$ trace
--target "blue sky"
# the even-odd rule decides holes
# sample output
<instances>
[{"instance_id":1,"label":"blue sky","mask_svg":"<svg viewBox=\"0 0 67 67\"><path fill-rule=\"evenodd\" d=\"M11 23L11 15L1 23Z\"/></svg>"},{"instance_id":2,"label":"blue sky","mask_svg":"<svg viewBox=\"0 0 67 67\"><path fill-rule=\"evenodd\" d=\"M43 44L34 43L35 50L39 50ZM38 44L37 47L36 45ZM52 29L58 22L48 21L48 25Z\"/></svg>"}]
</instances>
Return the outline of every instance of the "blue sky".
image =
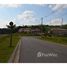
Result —
<instances>
[{"instance_id":1,"label":"blue sky","mask_svg":"<svg viewBox=\"0 0 67 67\"><path fill-rule=\"evenodd\" d=\"M67 12L67 5L65 4L59 5L61 4L52 4L54 5L50 4L0 4L0 28L6 27L7 23L8 25L10 21L12 21L18 26L19 25L23 26L21 25L37 25L41 24L41 17L43 17L43 24L54 25L61 25L62 19L63 17L63 24L67 24L67 14L66 16ZM52 13L53 12L55 13Z\"/></svg>"}]
</instances>

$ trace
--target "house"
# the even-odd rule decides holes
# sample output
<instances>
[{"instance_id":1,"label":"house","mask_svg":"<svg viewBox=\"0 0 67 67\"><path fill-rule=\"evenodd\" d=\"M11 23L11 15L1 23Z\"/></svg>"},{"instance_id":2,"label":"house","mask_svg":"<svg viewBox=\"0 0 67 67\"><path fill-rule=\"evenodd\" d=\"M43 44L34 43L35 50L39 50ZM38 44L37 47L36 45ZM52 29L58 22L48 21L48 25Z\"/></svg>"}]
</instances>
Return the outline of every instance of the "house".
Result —
<instances>
[{"instance_id":1,"label":"house","mask_svg":"<svg viewBox=\"0 0 67 67\"><path fill-rule=\"evenodd\" d=\"M26 33L30 32L31 29L29 28L21 28L17 31L20 32L28 32Z\"/></svg>"},{"instance_id":2,"label":"house","mask_svg":"<svg viewBox=\"0 0 67 67\"><path fill-rule=\"evenodd\" d=\"M21 28L17 31L19 32L23 32L23 28Z\"/></svg>"},{"instance_id":3,"label":"house","mask_svg":"<svg viewBox=\"0 0 67 67\"><path fill-rule=\"evenodd\" d=\"M29 33L31 30L30 28L25 28L24 31L25 32Z\"/></svg>"},{"instance_id":4,"label":"house","mask_svg":"<svg viewBox=\"0 0 67 67\"><path fill-rule=\"evenodd\" d=\"M40 33L42 31L38 28L34 28L36 29L31 29L31 30L32 33L37 32L35 33Z\"/></svg>"},{"instance_id":5,"label":"house","mask_svg":"<svg viewBox=\"0 0 67 67\"><path fill-rule=\"evenodd\" d=\"M58 35L67 35L67 29L56 28L52 28L50 31L51 34Z\"/></svg>"},{"instance_id":6,"label":"house","mask_svg":"<svg viewBox=\"0 0 67 67\"><path fill-rule=\"evenodd\" d=\"M18 32L24 32L28 33L37 34L41 33L41 30L38 28L30 29L32 28L20 28Z\"/></svg>"}]
</instances>

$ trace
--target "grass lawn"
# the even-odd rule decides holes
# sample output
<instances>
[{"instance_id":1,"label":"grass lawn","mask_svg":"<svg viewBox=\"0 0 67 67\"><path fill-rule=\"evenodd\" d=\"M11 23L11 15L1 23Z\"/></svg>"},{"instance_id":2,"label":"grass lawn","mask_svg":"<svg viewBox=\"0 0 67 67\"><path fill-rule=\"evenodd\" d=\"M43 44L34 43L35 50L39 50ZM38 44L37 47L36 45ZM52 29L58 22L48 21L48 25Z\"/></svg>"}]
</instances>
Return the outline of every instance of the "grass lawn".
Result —
<instances>
[{"instance_id":1,"label":"grass lawn","mask_svg":"<svg viewBox=\"0 0 67 67\"><path fill-rule=\"evenodd\" d=\"M12 53L18 42L20 38L19 38L18 34L14 34L13 37L13 41L12 45L14 46L10 47L9 48L10 42L10 37L8 35L4 36L1 36L0 39L0 63L4 62L8 62L9 59Z\"/></svg>"},{"instance_id":2,"label":"grass lawn","mask_svg":"<svg viewBox=\"0 0 67 67\"><path fill-rule=\"evenodd\" d=\"M67 45L67 37L62 37L54 36L50 37L44 36L40 36L42 37L38 37L43 40L47 40L53 42L59 43L62 44Z\"/></svg>"}]
</instances>

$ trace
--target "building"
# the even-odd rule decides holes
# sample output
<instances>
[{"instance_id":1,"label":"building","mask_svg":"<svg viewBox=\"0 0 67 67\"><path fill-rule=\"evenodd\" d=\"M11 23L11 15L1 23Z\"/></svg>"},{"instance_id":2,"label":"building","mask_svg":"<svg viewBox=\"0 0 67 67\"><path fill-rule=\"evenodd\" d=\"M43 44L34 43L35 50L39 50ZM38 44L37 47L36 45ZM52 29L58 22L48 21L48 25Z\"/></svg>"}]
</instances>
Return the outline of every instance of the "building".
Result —
<instances>
[{"instance_id":1,"label":"building","mask_svg":"<svg viewBox=\"0 0 67 67\"><path fill-rule=\"evenodd\" d=\"M50 30L50 33L56 35L67 35L67 29L55 28L54 28Z\"/></svg>"},{"instance_id":2,"label":"building","mask_svg":"<svg viewBox=\"0 0 67 67\"><path fill-rule=\"evenodd\" d=\"M26 33L30 32L31 29L29 28L20 28L18 32L28 32Z\"/></svg>"},{"instance_id":3,"label":"building","mask_svg":"<svg viewBox=\"0 0 67 67\"><path fill-rule=\"evenodd\" d=\"M38 28L30 29L32 28L20 28L18 32L23 32L35 34L40 34L41 32L42 31Z\"/></svg>"},{"instance_id":4,"label":"building","mask_svg":"<svg viewBox=\"0 0 67 67\"><path fill-rule=\"evenodd\" d=\"M33 33L35 32L38 33L42 31L38 28L34 28L36 29L31 29L32 34Z\"/></svg>"}]
</instances>

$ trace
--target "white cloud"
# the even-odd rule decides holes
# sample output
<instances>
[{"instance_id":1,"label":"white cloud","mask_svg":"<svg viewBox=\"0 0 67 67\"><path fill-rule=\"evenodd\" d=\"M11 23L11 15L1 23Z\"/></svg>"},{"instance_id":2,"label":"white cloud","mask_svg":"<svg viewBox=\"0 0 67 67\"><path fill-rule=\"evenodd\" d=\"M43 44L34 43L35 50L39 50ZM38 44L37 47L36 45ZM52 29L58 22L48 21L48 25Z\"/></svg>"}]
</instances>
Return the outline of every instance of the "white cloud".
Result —
<instances>
[{"instance_id":1,"label":"white cloud","mask_svg":"<svg viewBox=\"0 0 67 67\"><path fill-rule=\"evenodd\" d=\"M53 19L50 21L50 25L61 25L62 21L62 19L60 18L55 18L57 19Z\"/></svg>"},{"instance_id":2,"label":"white cloud","mask_svg":"<svg viewBox=\"0 0 67 67\"><path fill-rule=\"evenodd\" d=\"M0 7L7 7L16 8L21 6L21 4L0 4Z\"/></svg>"},{"instance_id":3,"label":"white cloud","mask_svg":"<svg viewBox=\"0 0 67 67\"><path fill-rule=\"evenodd\" d=\"M35 4L42 7L46 7L47 4Z\"/></svg>"},{"instance_id":4,"label":"white cloud","mask_svg":"<svg viewBox=\"0 0 67 67\"><path fill-rule=\"evenodd\" d=\"M21 24L28 25L32 25L30 24L34 25L32 24L37 24L37 19L36 15L34 11L26 10L28 11L25 11L17 16L17 19L21 21ZM22 24L22 22L23 22L23 23Z\"/></svg>"},{"instance_id":5,"label":"white cloud","mask_svg":"<svg viewBox=\"0 0 67 67\"><path fill-rule=\"evenodd\" d=\"M5 19L7 20L1 19L0 20L0 28L7 28L7 25L9 25L10 19L9 20ZM17 19L12 19L12 21L15 25L16 20Z\"/></svg>"},{"instance_id":6,"label":"white cloud","mask_svg":"<svg viewBox=\"0 0 67 67\"><path fill-rule=\"evenodd\" d=\"M0 28L6 28L6 24L7 25L10 23L8 22L10 21L0 20Z\"/></svg>"},{"instance_id":7,"label":"white cloud","mask_svg":"<svg viewBox=\"0 0 67 67\"><path fill-rule=\"evenodd\" d=\"M18 19L25 19L23 20L28 19L32 19L30 18L34 17L34 12L32 11L24 11L24 12L19 15L18 14Z\"/></svg>"},{"instance_id":8,"label":"white cloud","mask_svg":"<svg viewBox=\"0 0 67 67\"><path fill-rule=\"evenodd\" d=\"M60 11L64 9L65 8L67 8L67 4L53 4L49 5L49 7L50 8L54 11Z\"/></svg>"}]
</instances>

